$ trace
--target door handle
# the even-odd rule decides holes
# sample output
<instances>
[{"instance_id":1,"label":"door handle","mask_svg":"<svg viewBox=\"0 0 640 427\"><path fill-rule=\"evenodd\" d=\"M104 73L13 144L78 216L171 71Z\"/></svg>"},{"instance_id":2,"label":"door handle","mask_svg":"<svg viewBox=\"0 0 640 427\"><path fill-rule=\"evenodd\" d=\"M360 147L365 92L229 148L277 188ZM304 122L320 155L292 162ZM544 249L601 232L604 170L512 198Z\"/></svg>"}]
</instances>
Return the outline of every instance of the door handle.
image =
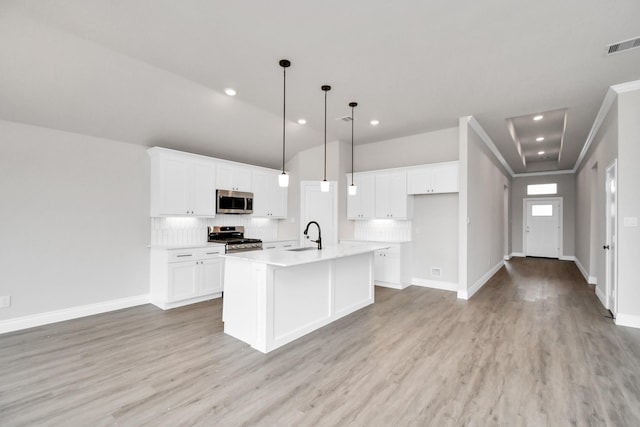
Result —
<instances>
[{"instance_id":1,"label":"door handle","mask_svg":"<svg viewBox=\"0 0 640 427\"><path fill-rule=\"evenodd\" d=\"M610 249L610 245L603 245L603 249L608 250Z\"/></svg>"}]
</instances>

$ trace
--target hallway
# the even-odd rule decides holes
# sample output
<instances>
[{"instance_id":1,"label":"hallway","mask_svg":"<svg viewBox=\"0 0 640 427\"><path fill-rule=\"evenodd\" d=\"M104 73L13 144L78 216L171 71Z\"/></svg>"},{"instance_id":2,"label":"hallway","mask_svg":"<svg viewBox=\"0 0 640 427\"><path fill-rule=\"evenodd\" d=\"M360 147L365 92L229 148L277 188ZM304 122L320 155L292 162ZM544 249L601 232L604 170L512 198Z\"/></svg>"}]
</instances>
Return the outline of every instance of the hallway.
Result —
<instances>
[{"instance_id":1,"label":"hallway","mask_svg":"<svg viewBox=\"0 0 640 427\"><path fill-rule=\"evenodd\" d=\"M164 312L148 305L8 334L0 336L0 423L4 426L33 425L223 425L314 426L318 425L417 426L503 425L514 426L577 425L640 426L640 330L615 326L572 262L530 258L513 258L469 301L459 300L450 292L413 286L401 291L376 287L376 303L269 354L262 354L222 333L221 299Z\"/></svg>"}]
</instances>

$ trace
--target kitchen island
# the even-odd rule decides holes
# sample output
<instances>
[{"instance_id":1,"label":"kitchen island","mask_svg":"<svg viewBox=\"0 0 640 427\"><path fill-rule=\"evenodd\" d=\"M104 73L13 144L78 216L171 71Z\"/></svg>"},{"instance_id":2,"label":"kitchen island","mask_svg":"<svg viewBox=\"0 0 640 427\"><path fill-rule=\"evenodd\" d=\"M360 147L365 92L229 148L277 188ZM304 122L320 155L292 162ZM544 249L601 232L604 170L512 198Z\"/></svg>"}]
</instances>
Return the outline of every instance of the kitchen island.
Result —
<instances>
[{"instance_id":1,"label":"kitchen island","mask_svg":"<svg viewBox=\"0 0 640 427\"><path fill-rule=\"evenodd\" d=\"M247 343L265 354L374 302L374 252L385 247L380 245L350 244L338 244L319 250L315 248L302 248L286 250L253 251L225 255L225 270L223 306L224 332Z\"/></svg>"}]
</instances>

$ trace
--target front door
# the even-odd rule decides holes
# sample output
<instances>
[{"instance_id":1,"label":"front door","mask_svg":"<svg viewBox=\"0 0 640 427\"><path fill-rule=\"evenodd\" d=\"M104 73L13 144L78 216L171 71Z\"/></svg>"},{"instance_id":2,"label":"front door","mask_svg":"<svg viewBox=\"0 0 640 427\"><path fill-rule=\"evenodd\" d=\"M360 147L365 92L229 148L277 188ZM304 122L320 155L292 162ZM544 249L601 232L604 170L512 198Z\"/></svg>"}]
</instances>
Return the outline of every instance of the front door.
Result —
<instances>
[{"instance_id":1,"label":"front door","mask_svg":"<svg viewBox=\"0 0 640 427\"><path fill-rule=\"evenodd\" d=\"M555 258L559 258L560 254L561 209L562 205L560 198L548 198L544 199L525 199L525 227L524 238L525 256L529 256Z\"/></svg>"},{"instance_id":2,"label":"front door","mask_svg":"<svg viewBox=\"0 0 640 427\"><path fill-rule=\"evenodd\" d=\"M616 237L617 223L617 193L616 189L617 185L617 165L615 161L607 168L606 177L606 242L604 246L606 253L606 286L607 304L614 316L617 314L617 278L616 263L617 241Z\"/></svg>"}]
</instances>

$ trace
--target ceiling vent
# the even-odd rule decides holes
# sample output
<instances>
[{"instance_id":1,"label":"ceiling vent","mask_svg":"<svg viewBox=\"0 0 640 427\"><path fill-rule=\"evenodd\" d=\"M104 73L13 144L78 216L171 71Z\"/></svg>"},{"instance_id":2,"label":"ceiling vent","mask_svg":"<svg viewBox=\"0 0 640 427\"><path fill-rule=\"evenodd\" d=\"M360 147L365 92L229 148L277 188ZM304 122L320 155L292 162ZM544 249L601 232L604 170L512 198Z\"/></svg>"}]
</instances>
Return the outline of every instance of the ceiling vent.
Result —
<instances>
[{"instance_id":1,"label":"ceiling vent","mask_svg":"<svg viewBox=\"0 0 640 427\"><path fill-rule=\"evenodd\" d=\"M628 50L640 47L640 37L635 38L619 42L606 46L606 50L605 54L610 55L622 52Z\"/></svg>"},{"instance_id":2,"label":"ceiling vent","mask_svg":"<svg viewBox=\"0 0 640 427\"><path fill-rule=\"evenodd\" d=\"M353 120L351 116L346 116L342 117L339 117L334 120L339 120L345 122L351 122Z\"/></svg>"}]
</instances>

